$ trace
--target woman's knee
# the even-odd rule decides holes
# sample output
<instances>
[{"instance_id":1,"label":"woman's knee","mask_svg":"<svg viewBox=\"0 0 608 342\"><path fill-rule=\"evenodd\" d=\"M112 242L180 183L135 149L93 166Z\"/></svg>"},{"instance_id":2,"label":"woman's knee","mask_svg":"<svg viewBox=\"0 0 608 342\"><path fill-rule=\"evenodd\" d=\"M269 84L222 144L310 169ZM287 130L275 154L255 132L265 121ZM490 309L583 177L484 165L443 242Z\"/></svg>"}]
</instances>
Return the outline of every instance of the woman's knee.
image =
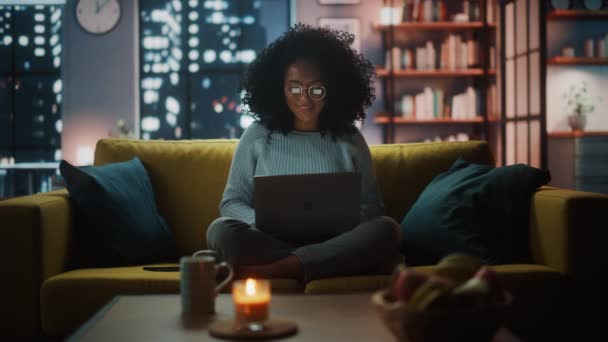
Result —
<instances>
[{"instance_id":1,"label":"woman's knee","mask_svg":"<svg viewBox=\"0 0 608 342\"><path fill-rule=\"evenodd\" d=\"M388 236L391 240L399 241L401 237L400 226L398 222L391 217L387 216L379 216L374 219L377 220L377 224Z\"/></svg>"},{"instance_id":2,"label":"woman's knee","mask_svg":"<svg viewBox=\"0 0 608 342\"><path fill-rule=\"evenodd\" d=\"M233 233L234 229L233 219L226 217L220 217L213 221L209 226L206 232L207 246L212 249L221 249L225 246L227 242L231 240L230 236Z\"/></svg>"}]
</instances>

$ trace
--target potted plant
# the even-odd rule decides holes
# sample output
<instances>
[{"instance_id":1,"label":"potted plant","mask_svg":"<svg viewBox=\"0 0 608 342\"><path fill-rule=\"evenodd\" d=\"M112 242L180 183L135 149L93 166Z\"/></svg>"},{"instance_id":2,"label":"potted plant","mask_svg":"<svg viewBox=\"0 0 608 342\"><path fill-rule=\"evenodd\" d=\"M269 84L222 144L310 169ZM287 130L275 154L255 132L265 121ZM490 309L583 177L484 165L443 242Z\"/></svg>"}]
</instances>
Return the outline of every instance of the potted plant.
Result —
<instances>
[{"instance_id":1,"label":"potted plant","mask_svg":"<svg viewBox=\"0 0 608 342\"><path fill-rule=\"evenodd\" d=\"M583 81L577 85L575 84L571 85L568 90L564 92L563 97L567 102L568 124L573 131L580 131L584 130L586 123L586 115L592 113L596 107L590 102L590 98L587 89L587 83Z\"/></svg>"}]
</instances>

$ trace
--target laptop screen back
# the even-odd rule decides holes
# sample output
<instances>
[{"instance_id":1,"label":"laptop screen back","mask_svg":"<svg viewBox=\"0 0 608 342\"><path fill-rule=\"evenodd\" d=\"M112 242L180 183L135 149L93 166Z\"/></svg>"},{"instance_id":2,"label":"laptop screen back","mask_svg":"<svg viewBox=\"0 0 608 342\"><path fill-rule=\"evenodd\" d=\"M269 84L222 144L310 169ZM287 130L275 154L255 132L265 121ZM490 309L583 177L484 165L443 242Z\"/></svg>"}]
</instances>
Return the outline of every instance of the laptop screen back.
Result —
<instances>
[{"instance_id":1,"label":"laptop screen back","mask_svg":"<svg viewBox=\"0 0 608 342\"><path fill-rule=\"evenodd\" d=\"M254 204L257 228L274 236L289 241L320 241L340 234L354 228L360 221L360 196L361 188L360 173L324 173L319 174L284 175L278 176L254 176Z\"/></svg>"}]
</instances>

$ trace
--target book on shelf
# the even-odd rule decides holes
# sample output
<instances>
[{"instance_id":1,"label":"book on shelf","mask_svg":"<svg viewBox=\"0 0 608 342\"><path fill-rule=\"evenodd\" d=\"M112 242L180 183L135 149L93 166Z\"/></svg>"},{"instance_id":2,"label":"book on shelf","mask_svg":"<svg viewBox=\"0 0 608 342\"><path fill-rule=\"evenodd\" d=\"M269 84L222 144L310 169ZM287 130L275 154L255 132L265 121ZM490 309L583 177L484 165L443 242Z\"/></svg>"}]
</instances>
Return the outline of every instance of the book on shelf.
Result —
<instances>
[{"instance_id":1,"label":"book on shelf","mask_svg":"<svg viewBox=\"0 0 608 342\"><path fill-rule=\"evenodd\" d=\"M489 53L489 67L492 71L493 70L496 68L496 50L494 46L490 46Z\"/></svg>"},{"instance_id":2,"label":"book on shelf","mask_svg":"<svg viewBox=\"0 0 608 342\"><path fill-rule=\"evenodd\" d=\"M414 118L422 120L430 120L440 118L449 117L449 113L446 112L445 97L442 89L433 89L430 87L425 87L423 91L414 95L407 94L402 96L400 101L395 102L395 111L400 114L401 117L413 119Z\"/></svg>"},{"instance_id":3,"label":"book on shelf","mask_svg":"<svg viewBox=\"0 0 608 342\"><path fill-rule=\"evenodd\" d=\"M443 22L448 21L447 9L446 4L447 0L403 0L401 6L382 6L380 14L380 22L386 25L413 22ZM451 21L456 22L473 22L481 20L480 0L463 0L462 5L461 12L452 14ZM486 3L486 20L490 23L495 22L496 12L496 6L495 1L489 0Z\"/></svg>"},{"instance_id":4,"label":"book on shelf","mask_svg":"<svg viewBox=\"0 0 608 342\"><path fill-rule=\"evenodd\" d=\"M479 1L473 1L464 0L462 3L462 12L454 14L451 21L458 22L472 22L480 20L480 14Z\"/></svg>"},{"instance_id":5,"label":"book on shelf","mask_svg":"<svg viewBox=\"0 0 608 342\"><path fill-rule=\"evenodd\" d=\"M438 51L432 41L427 41L424 46L419 46L412 49L395 46L388 50L385 56L385 67L387 70L391 68L396 71L412 69L421 70L454 70L471 68L479 65L479 42L472 39L467 41L463 41L460 35L450 35L439 47Z\"/></svg>"},{"instance_id":6,"label":"book on shelf","mask_svg":"<svg viewBox=\"0 0 608 342\"><path fill-rule=\"evenodd\" d=\"M497 8L496 7L496 1L494 0L487 0L486 3L486 21L489 23L494 23L495 21Z\"/></svg>"},{"instance_id":7,"label":"book on shelf","mask_svg":"<svg viewBox=\"0 0 608 342\"><path fill-rule=\"evenodd\" d=\"M402 22L431 22L446 21L447 19L446 0L403 0L402 12Z\"/></svg>"},{"instance_id":8,"label":"book on shelf","mask_svg":"<svg viewBox=\"0 0 608 342\"><path fill-rule=\"evenodd\" d=\"M498 111L498 95L497 88L496 84L493 84L488 87L486 95L487 98L486 103L486 112L488 117L497 117Z\"/></svg>"},{"instance_id":9,"label":"book on shelf","mask_svg":"<svg viewBox=\"0 0 608 342\"><path fill-rule=\"evenodd\" d=\"M464 93L454 95L451 99L451 117L454 119L471 119L476 117L480 115L479 104L480 106L479 96L479 92L474 89L475 88L469 86Z\"/></svg>"},{"instance_id":10,"label":"book on shelf","mask_svg":"<svg viewBox=\"0 0 608 342\"><path fill-rule=\"evenodd\" d=\"M451 33L441 45L440 58L440 65L442 69L447 70L465 69L479 65L479 42L474 40L463 41L462 36Z\"/></svg>"}]
</instances>

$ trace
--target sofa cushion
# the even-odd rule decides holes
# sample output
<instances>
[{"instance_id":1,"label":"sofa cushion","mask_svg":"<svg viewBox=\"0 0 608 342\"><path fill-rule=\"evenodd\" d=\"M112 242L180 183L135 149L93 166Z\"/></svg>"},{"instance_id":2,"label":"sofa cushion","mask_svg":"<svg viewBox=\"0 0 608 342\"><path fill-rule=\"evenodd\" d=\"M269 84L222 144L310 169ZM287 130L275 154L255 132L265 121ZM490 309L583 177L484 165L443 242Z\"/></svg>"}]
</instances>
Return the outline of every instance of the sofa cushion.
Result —
<instances>
[{"instance_id":1,"label":"sofa cushion","mask_svg":"<svg viewBox=\"0 0 608 342\"><path fill-rule=\"evenodd\" d=\"M474 163L459 158L448 171L439 175L428 185L404 218L401 229L403 238L401 249L408 265L434 265L443 257L456 252L467 253L493 264L501 263L524 262L529 260L528 225L528 216L531 196L539 186L546 184L550 179L549 172L523 164L496 167Z\"/></svg>"},{"instance_id":2,"label":"sofa cushion","mask_svg":"<svg viewBox=\"0 0 608 342\"><path fill-rule=\"evenodd\" d=\"M175 242L166 222L157 211L155 196L146 170L138 157L128 161L100 166L76 168L64 160L60 164L60 170L76 209L77 224L75 234L77 244L93 265L98 267L111 266L122 266L154 262L176 261L177 255ZM83 263L82 258L78 258L77 263Z\"/></svg>"},{"instance_id":3,"label":"sofa cushion","mask_svg":"<svg viewBox=\"0 0 608 342\"><path fill-rule=\"evenodd\" d=\"M427 185L439 174L448 170L456 160L460 157L475 163L494 165L494 159L486 141L468 141L467 142L415 143L379 145L370 146L374 169L378 183L384 202L386 210L386 215L391 217L400 222Z\"/></svg>"},{"instance_id":4,"label":"sofa cushion","mask_svg":"<svg viewBox=\"0 0 608 342\"><path fill-rule=\"evenodd\" d=\"M100 165L128 160L136 156L140 158L146 167L156 196L159 212L167 221L173 232L180 255L192 254L198 250L206 248L206 230L210 223L219 216L219 205L229 171L231 162L238 140L182 140L178 141L103 139L97 143L95 154L95 165Z\"/></svg>"},{"instance_id":5,"label":"sofa cushion","mask_svg":"<svg viewBox=\"0 0 608 342\"><path fill-rule=\"evenodd\" d=\"M127 267L79 269L60 274L50 278L44 282L40 292L42 329L45 334L52 336L63 336L72 332L106 304L116 295L157 294L179 293L180 272L156 272L143 270L143 266L130 266ZM271 286L273 293L286 293L301 292L303 287L299 281L287 279L271 279ZM177 266L177 264L155 264L152 266ZM230 286L226 286L223 292L230 292Z\"/></svg>"}]
</instances>

